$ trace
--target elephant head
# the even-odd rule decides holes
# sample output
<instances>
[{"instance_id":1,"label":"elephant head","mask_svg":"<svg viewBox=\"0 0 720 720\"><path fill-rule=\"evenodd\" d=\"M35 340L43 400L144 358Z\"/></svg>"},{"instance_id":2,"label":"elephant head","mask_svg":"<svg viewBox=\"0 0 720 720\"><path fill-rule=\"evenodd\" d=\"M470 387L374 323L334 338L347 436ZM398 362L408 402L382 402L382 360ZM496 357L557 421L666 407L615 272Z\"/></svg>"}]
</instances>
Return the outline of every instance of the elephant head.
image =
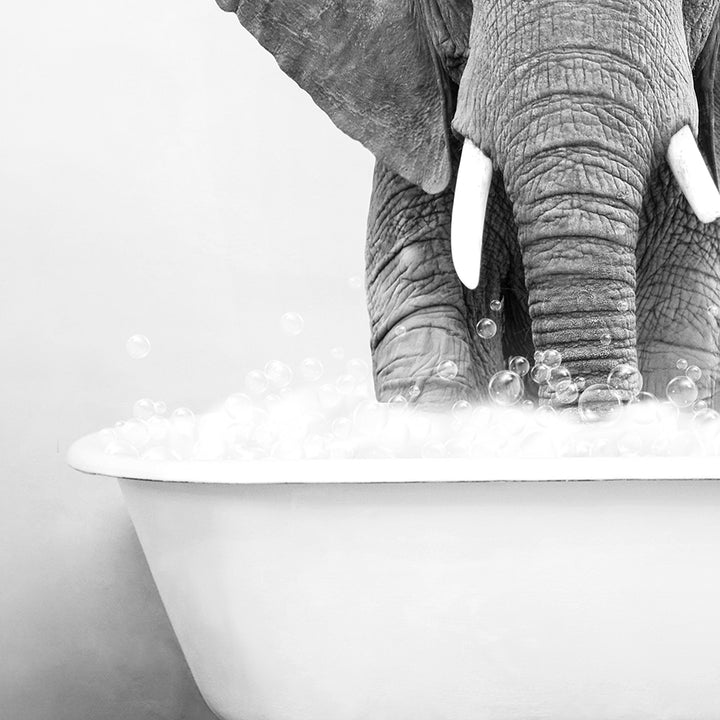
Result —
<instances>
[{"instance_id":1,"label":"elephant head","mask_svg":"<svg viewBox=\"0 0 720 720\"><path fill-rule=\"evenodd\" d=\"M703 222L714 219L720 197L685 170L701 156L693 144L696 137L709 170L715 173L715 76L719 0L439 0L217 0L223 9L235 12L243 25L274 55L281 68L312 96L340 129L372 150L382 168L420 189L429 202L454 190L453 253L462 282L471 289L477 284L486 197L493 173L500 183L500 199L491 200L491 206L512 208L506 224L519 250L535 349L560 349L569 368L592 381L603 380L616 364L646 362L654 369L673 360L662 356L673 341L648 329L639 341L636 320L640 313L672 313L672 295L707 290L710 303L720 289L714 281L697 278L698 271L714 278L718 249L717 231L701 237L699 226L668 173L665 159L672 140L679 148L675 172ZM704 269L695 260L663 259L666 247L680 232L713 246ZM689 336L687 347L713 355L718 347ZM434 302L459 291L445 282ZM402 366L402 350L386 351ZM642 274L647 287L642 293L636 286Z\"/></svg>"}]
</instances>

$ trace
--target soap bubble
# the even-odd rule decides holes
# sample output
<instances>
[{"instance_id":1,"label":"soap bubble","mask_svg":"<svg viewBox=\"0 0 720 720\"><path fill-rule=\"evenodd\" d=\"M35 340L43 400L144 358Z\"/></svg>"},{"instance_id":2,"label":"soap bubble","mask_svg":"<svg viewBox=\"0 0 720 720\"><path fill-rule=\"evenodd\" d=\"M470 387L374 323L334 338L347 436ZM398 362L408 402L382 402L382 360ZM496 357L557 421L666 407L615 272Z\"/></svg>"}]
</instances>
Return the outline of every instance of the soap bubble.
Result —
<instances>
[{"instance_id":1,"label":"soap bubble","mask_svg":"<svg viewBox=\"0 0 720 720\"><path fill-rule=\"evenodd\" d=\"M325 383L318 388L318 400L321 406L325 410L331 410L337 407L342 401L342 396L335 384Z\"/></svg>"},{"instance_id":2,"label":"soap bubble","mask_svg":"<svg viewBox=\"0 0 720 720\"><path fill-rule=\"evenodd\" d=\"M333 359L340 360L344 359L345 355L345 352L343 348L337 346L330 349L330 354Z\"/></svg>"},{"instance_id":3,"label":"soap bubble","mask_svg":"<svg viewBox=\"0 0 720 720\"><path fill-rule=\"evenodd\" d=\"M538 350L534 352L534 358L535 364L541 364L545 352L541 351Z\"/></svg>"},{"instance_id":4,"label":"soap bubble","mask_svg":"<svg viewBox=\"0 0 720 720\"><path fill-rule=\"evenodd\" d=\"M409 400L413 401L417 399L421 394L421 390L420 386L415 382L408 390L408 396Z\"/></svg>"},{"instance_id":5,"label":"soap bubble","mask_svg":"<svg viewBox=\"0 0 720 720\"><path fill-rule=\"evenodd\" d=\"M302 332L304 325L304 319L298 312L286 312L281 317L281 326L284 333L290 336L297 336Z\"/></svg>"},{"instance_id":6,"label":"soap bubble","mask_svg":"<svg viewBox=\"0 0 720 720\"><path fill-rule=\"evenodd\" d=\"M578 405L579 414L583 421L588 422L608 422L616 419L621 409L621 402L615 391L607 384L598 383L588 386L581 394L579 398Z\"/></svg>"},{"instance_id":7,"label":"soap bubble","mask_svg":"<svg viewBox=\"0 0 720 720\"><path fill-rule=\"evenodd\" d=\"M446 381L450 381L456 378L458 373L458 368L456 363L450 359L439 363L436 368L435 373L438 377Z\"/></svg>"},{"instance_id":8,"label":"soap bubble","mask_svg":"<svg viewBox=\"0 0 720 720\"><path fill-rule=\"evenodd\" d=\"M245 377L245 387L252 395L261 395L267 391L269 384L267 376L259 370L250 370Z\"/></svg>"},{"instance_id":9,"label":"soap bubble","mask_svg":"<svg viewBox=\"0 0 720 720\"><path fill-rule=\"evenodd\" d=\"M524 356L512 356L508 362L508 369L513 372L517 373L521 377L526 376L530 370L530 363Z\"/></svg>"},{"instance_id":10,"label":"soap bubble","mask_svg":"<svg viewBox=\"0 0 720 720\"><path fill-rule=\"evenodd\" d=\"M407 328L403 325L399 325L395 327L394 331L394 335L398 337L404 336L407 332Z\"/></svg>"},{"instance_id":11,"label":"soap bubble","mask_svg":"<svg viewBox=\"0 0 720 720\"><path fill-rule=\"evenodd\" d=\"M606 347L612 344L612 337L609 333L605 333L601 335L600 339L600 343L601 345Z\"/></svg>"},{"instance_id":12,"label":"soap bubble","mask_svg":"<svg viewBox=\"0 0 720 720\"><path fill-rule=\"evenodd\" d=\"M616 305L618 312L619 312L623 313L628 311L629 307L629 305L628 301L624 300L619 300Z\"/></svg>"},{"instance_id":13,"label":"soap bubble","mask_svg":"<svg viewBox=\"0 0 720 720\"><path fill-rule=\"evenodd\" d=\"M586 380L584 377L580 376L576 378L575 379L575 384L580 391L584 390L586 386Z\"/></svg>"},{"instance_id":14,"label":"soap bubble","mask_svg":"<svg viewBox=\"0 0 720 720\"><path fill-rule=\"evenodd\" d=\"M351 374L344 374L337 377L335 385L338 392L343 395L349 395L353 393L356 385L356 380Z\"/></svg>"},{"instance_id":15,"label":"soap bubble","mask_svg":"<svg viewBox=\"0 0 720 720\"><path fill-rule=\"evenodd\" d=\"M150 399L144 398L135 402L133 406L133 417L140 420L146 420L152 417L155 413L155 409L154 402Z\"/></svg>"},{"instance_id":16,"label":"soap bubble","mask_svg":"<svg viewBox=\"0 0 720 720\"><path fill-rule=\"evenodd\" d=\"M562 379L555 386L555 398L559 403L568 405L573 403L578 399L579 391L576 384L570 379Z\"/></svg>"},{"instance_id":17,"label":"soap bubble","mask_svg":"<svg viewBox=\"0 0 720 720\"><path fill-rule=\"evenodd\" d=\"M167 411L167 406L165 402L160 400L154 402L154 411L156 415L165 415Z\"/></svg>"},{"instance_id":18,"label":"soap bubble","mask_svg":"<svg viewBox=\"0 0 720 720\"><path fill-rule=\"evenodd\" d=\"M551 372L551 368L543 363L539 363L534 365L530 372L531 379L537 384L540 385L547 383Z\"/></svg>"},{"instance_id":19,"label":"soap bubble","mask_svg":"<svg viewBox=\"0 0 720 720\"><path fill-rule=\"evenodd\" d=\"M495 299L490 302L490 309L495 312L499 312L502 310L503 306L503 301L500 299Z\"/></svg>"},{"instance_id":20,"label":"soap bubble","mask_svg":"<svg viewBox=\"0 0 720 720\"><path fill-rule=\"evenodd\" d=\"M150 342L147 337L141 334L134 334L126 341L126 350L130 357L134 359L140 359L144 358L149 354L151 349Z\"/></svg>"},{"instance_id":21,"label":"soap bubble","mask_svg":"<svg viewBox=\"0 0 720 720\"><path fill-rule=\"evenodd\" d=\"M476 331L479 337L485 339L489 339L495 336L497 331L497 325L491 318L482 318L476 325Z\"/></svg>"},{"instance_id":22,"label":"soap bubble","mask_svg":"<svg viewBox=\"0 0 720 720\"><path fill-rule=\"evenodd\" d=\"M471 403L466 400L457 400L452 407L452 414L454 418L458 420L462 420L467 419L471 415L473 409Z\"/></svg>"},{"instance_id":23,"label":"soap bubble","mask_svg":"<svg viewBox=\"0 0 720 720\"><path fill-rule=\"evenodd\" d=\"M702 377L702 373L699 367L695 365L692 365L687 368L685 372L686 376L695 382L696 382Z\"/></svg>"},{"instance_id":24,"label":"soap bubble","mask_svg":"<svg viewBox=\"0 0 720 720\"><path fill-rule=\"evenodd\" d=\"M324 368L322 362L316 358L309 357L302 360L300 368L300 373L303 379L307 381L312 382L319 380L323 376Z\"/></svg>"},{"instance_id":25,"label":"soap bubble","mask_svg":"<svg viewBox=\"0 0 720 720\"><path fill-rule=\"evenodd\" d=\"M116 429L116 434L119 439L129 443L138 449L142 448L148 441L150 436L147 426L140 420L132 419L121 423Z\"/></svg>"},{"instance_id":26,"label":"soap bubble","mask_svg":"<svg viewBox=\"0 0 720 720\"><path fill-rule=\"evenodd\" d=\"M170 421L173 428L177 431L184 434L190 434L194 432L195 426L195 417L193 413L189 408L183 407L179 407L173 411L170 417Z\"/></svg>"},{"instance_id":27,"label":"soap bubble","mask_svg":"<svg viewBox=\"0 0 720 720\"><path fill-rule=\"evenodd\" d=\"M289 365L279 360L270 360L265 366L265 375L275 388L283 388L289 386L292 381L293 373Z\"/></svg>"},{"instance_id":28,"label":"soap bubble","mask_svg":"<svg viewBox=\"0 0 720 720\"><path fill-rule=\"evenodd\" d=\"M627 399L636 396L642 389L643 383L643 379L641 374L637 368L627 363L622 363L613 368L608 377L607 384L612 388L618 392L621 398L625 398L626 393L628 395Z\"/></svg>"},{"instance_id":29,"label":"soap bubble","mask_svg":"<svg viewBox=\"0 0 720 720\"><path fill-rule=\"evenodd\" d=\"M676 364L676 368L681 371L685 371L688 367L689 363L686 359L681 358L677 360Z\"/></svg>"},{"instance_id":30,"label":"soap bubble","mask_svg":"<svg viewBox=\"0 0 720 720\"><path fill-rule=\"evenodd\" d=\"M695 402L692 409L696 413L698 413L704 410L708 409L708 404L707 402L703 400L698 400L700 401Z\"/></svg>"},{"instance_id":31,"label":"soap bubble","mask_svg":"<svg viewBox=\"0 0 720 720\"><path fill-rule=\"evenodd\" d=\"M666 390L666 395L669 401L677 408L685 408L689 407L697 400L698 394L698 389L693 380L687 376L676 376L669 381Z\"/></svg>"},{"instance_id":32,"label":"soap bubble","mask_svg":"<svg viewBox=\"0 0 720 720\"><path fill-rule=\"evenodd\" d=\"M557 350L553 349L549 349L544 352L542 356L542 363L546 365L551 368L558 367L562 361L562 357L561 353Z\"/></svg>"},{"instance_id":33,"label":"soap bubble","mask_svg":"<svg viewBox=\"0 0 720 720\"><path fill-rule=\"evenodd\" d=\"M567 382L571 380L571 374L568 368L561 365L553 366L549 374L547 382L548 386L552 389L556 389L559 384L563 382Z\"/></svg>"},{"instance_id":34,"label":"soap bubble","mask_svg":"<svg viewBox=\"0 0 720 720\"><path fill-rule=\"evenodd\" d=\"M490 379L488 386L489 395L491 400L496 404L502 406L510 406L515 404L522 398L524 387L521 377L515 372L508 370L503 370L494 374Z\"/></svg>"}]
</instances>

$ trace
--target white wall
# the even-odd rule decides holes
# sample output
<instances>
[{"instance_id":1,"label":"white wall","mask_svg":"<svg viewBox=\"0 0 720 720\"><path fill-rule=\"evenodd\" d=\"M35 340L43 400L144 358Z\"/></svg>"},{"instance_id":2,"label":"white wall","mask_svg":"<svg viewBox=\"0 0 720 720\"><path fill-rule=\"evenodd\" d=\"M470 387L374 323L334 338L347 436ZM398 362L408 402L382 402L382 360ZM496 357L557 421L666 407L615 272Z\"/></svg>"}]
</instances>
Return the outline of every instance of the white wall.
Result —
<instances>
[{"instance_id":1,"label":"white wall","mask_svg":"<svg viewBox=\"0 0 720 720\"><path fill-rule=\"evenodd\" d=\"M197 693L166 618L113 480L82 476L66 467L63 455L72 439L130 415L133 401L145 395L203 410L240 387L246 370L276 356L292 360L342 344L350 355L368 356L368 328L362 293L347 286L348 277L362 272L365 221L372 166L370 154L344 136L276 66L232 16L221 12L212 0L169 3L41 0L7 5L0 28L0 290L1 376L0 479L2 490L0 534L0 717L28 720L206 719L210 717ZM145 332L154 346L148 359L132 361L123 349L127 336ZM293 340L282 335L278 319L289 308L305 315L306 331Z\"/></svg>"}]
</instances>

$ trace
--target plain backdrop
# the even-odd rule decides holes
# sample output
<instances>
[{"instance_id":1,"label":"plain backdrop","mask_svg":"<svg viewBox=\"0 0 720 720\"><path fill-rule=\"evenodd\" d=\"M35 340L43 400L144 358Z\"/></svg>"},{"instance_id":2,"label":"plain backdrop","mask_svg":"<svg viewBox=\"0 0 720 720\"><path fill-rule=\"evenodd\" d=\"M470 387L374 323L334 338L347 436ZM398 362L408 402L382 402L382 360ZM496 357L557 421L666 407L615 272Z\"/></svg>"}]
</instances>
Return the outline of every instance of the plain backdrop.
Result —
<instances>
[{"instance_id":1,"label":"plain backdrop","mask_svg":"<svg viewBox=\"0 0 720 720\"><path fill-rule=\"evenodd\" d=\"M362 274L365 226L373 160L361 146L345 137L238 24L210 0L165 3L130 0L113 4L89 0L7 4L0 27L0 233L1 430L0 437L0 717L6 720L204 719L211 718L196 690L163 610L114 480L81 475L65 466L65 452L73 439L129 416L135 399L149 397L203 411L242 387L244 373L274 357L294 361L307 354L327 358L330 347L343 346L347 355L368 358L368 325L362 290L351 288L348 278ZM133 361L124 350L127 337L143 332L153 344L149 357ZM283 335L278 318L289 309L305 316L305 331L295 339Z\"/></svg>"}]
</instances>

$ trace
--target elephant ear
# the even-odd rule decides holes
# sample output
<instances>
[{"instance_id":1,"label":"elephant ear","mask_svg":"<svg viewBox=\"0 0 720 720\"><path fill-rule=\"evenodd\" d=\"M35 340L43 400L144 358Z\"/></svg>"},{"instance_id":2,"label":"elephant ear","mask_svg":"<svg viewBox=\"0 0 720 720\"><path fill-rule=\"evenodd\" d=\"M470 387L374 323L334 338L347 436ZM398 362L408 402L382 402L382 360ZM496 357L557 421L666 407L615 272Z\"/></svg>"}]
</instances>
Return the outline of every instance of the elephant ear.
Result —
<instances>
[{"instance_id":1,"label":"elephant ear","mask_svg":"<svg viewBox=\"0 0 720 720\"><path fill-rule=\"evenodd\" d=\"M698 56L693 69L694 84L698 105L698 144L714 179L718 184L718 171L720 167L720 157L718 144L720 140L720 74L717 70L718 52L720 45L720 14L718 14L711 27L704 45Z\"/></svg>"},{"instance_id":2,"label":"elephant ear","mask_svg":"<svg viewBox=\"0 0 720 720\"><path fill-rule=\"evenodd\" d=\"M430 193L440 192L448 185L451 175L449 121L452 116L453 91L435 44L421 3L414 0L216 0L223 10L235 12L240 21L275 58L283 71L302 87L341 130L364 145L388 167Z\"/></svg>"}]
</instances>

